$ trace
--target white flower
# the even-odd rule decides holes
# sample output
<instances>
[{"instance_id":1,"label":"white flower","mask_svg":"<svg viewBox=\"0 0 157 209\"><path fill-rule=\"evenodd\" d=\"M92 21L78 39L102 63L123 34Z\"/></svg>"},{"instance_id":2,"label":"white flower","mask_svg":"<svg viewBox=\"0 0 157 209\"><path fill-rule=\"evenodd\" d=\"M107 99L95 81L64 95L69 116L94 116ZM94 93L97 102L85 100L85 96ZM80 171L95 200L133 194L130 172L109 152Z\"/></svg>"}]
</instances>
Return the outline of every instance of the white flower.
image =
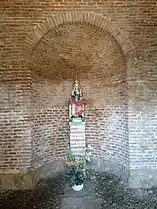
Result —
<instances>
[{"instance_id":1,"label":"white flower","mask_svg":"<svg viewBox=\"0 0 157 209\"><path fill-rule=\"evenodd\" d=\"M89 150L92 150L93 149L91 145L89 143L87 146Z\"/></svg>"}]
</instances>

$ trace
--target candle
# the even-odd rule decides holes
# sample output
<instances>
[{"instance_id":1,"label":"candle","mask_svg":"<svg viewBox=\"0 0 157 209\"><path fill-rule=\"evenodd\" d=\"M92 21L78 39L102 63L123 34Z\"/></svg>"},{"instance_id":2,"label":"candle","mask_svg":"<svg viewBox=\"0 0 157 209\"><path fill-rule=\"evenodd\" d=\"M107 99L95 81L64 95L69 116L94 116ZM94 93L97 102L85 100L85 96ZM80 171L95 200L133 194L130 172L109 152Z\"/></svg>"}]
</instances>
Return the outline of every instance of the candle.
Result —
<instances>
[{"instance_id":1,"label":"candle","mask_svg":"<svg viewBox=\"0 0 157 209\"><path fill-rule=\"evenodd\" d=\"M82 116L84 119L84 105L82 105Z\"/></svg>"},{"instance_id":2,"label":"candle","mask_svg":"<svg viewBox=\"0 0 157 209\"><path fill-rule=\"evenodd\" d=\"M75 115L75 104L72 104L72 115Z\"/></svg>"},{"instance_id":3,"label":"candle","mask_svg":"<svg viewBox=\"0 0 157 209\"><path fill-rule=\"evenodd\" d=\"M71 105L69 105L69 120L71 117Z\"/></svg>"}]
</instances>

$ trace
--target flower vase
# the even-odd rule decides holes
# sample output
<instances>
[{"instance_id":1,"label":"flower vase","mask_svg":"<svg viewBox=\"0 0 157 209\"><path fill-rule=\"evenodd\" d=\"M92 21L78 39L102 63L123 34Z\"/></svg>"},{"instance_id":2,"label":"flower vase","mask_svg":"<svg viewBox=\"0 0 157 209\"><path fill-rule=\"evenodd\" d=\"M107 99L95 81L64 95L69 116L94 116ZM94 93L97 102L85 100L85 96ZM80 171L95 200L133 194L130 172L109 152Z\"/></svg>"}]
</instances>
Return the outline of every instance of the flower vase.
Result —
<instances>
[{"instance_id":1,"label":"flower vase","mask_svg":"<svg viewBox=\"0 0 157 209\"><path fill-rule=\"evenodd\" d=\"M81 191L83 188L83 184L79 185L76 185L72 186L73 190L76 191Z\"/></svg>"}]
</instances>

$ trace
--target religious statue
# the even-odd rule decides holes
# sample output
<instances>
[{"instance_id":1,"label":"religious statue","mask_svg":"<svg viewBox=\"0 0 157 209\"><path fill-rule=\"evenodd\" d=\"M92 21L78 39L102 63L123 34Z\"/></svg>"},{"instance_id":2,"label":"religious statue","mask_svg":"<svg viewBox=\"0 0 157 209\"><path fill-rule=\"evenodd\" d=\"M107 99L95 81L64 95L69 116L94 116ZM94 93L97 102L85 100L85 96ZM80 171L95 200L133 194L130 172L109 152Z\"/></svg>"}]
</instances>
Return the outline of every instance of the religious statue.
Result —
<instances>
[{"instance_id":1,"label":"religious statue","mask_svg":"<svg viewBox=\"0 0 157 209\"><path fill-rule=\"evenodd\" d=\"M82 91L80 87L79 83L77 79L77 75L76 78L70 99L69 110L69 119L72 121L84 121L84 112L85 100L84 102Z\"/></svg>"}]
</instances>

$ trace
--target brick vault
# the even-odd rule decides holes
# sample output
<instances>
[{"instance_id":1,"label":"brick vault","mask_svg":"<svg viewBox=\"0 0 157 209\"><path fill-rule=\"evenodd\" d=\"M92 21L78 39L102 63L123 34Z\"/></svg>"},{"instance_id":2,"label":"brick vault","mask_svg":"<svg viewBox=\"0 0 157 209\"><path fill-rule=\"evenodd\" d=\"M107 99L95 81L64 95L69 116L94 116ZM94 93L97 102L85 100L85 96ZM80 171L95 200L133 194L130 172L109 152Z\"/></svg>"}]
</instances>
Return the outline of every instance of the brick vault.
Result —
<instances>
[{"instance_id":1,"label":"brick vault","mask_svg":"<svg viewBox=\"0 0 157 209\"><path fill-rule=\"evenodd\" d=\"M43 24L38 26L26 39L26 54L29 59L29 65L32 76L32 117L33 115L32 136L33 143L32 150L32 167L37 168L45 163L56 159L65 158L66 151L67 135L69 130L67 121L68 115L67 105L72 83L76 74L78 75L84 90L85 97L88 99L89 103L86 107L87 118L86 139L94 147L94 156L103 162L108 161L118 165L124 166L127 170L129 166L129 147L128 124L127 76L127 71L128 65L127 56L133 56L134 52L132 44L126 37L124 38L122 32L108 19L94 13L74 12L69 12L48 18Z\"/></svg>"}]
</instances>

